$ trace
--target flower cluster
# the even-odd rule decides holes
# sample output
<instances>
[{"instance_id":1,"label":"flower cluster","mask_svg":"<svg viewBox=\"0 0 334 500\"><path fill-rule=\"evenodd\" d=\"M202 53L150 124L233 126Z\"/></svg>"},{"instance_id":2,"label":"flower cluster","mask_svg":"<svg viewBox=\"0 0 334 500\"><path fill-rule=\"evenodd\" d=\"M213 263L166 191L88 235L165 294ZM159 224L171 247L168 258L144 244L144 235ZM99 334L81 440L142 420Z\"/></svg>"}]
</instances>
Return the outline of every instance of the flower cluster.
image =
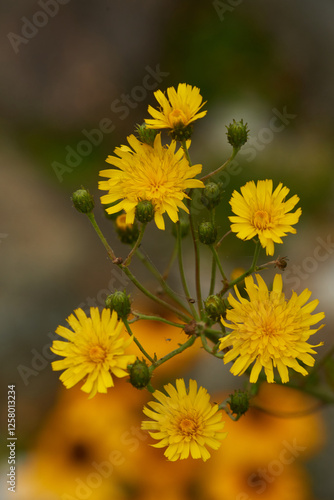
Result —
<instances>
[{"instance_id":1,"label":"flower cluster","mask_svg":"<svg viewBox=\"0 0 334 500\"><path fill-rule=\"evenodd\" d=\"M280 182L275 188L272 179L250 181L233 193L229 202L233 213L229 216L230 228L226 234L219 234L223 224L217 220L226 212L220 209L220 204L228 205L224 195L224 186L217 176L233 159L248 138L248 125L241 120L227 126L227 139L233 150L229 159L218 168L201 177L202 163L191 164L189 149L195 121L206 116L205 104L198 88L181 82L177 88L169 87L166 94L159 90L154 92L159 108L148 107L149 117L127 139L127 144L116 148L106 161L112 166L100 172L99 189L108 193L101 195L101 202L121 242L130 247L125 256L117 256L94 219L94 199L84 187L75 192L72 199L76 209L87 216L104 246L111 261L150 302L148 314L137 310L137 304L125 290L117 290L107 297L104 309L91 308L89 317L79 308L67 320L71 330L60 325L56 332L66 341L53 341L52 351L63 358L52 363L53 370L65 370L59 377L67 389L83 381L81 389L92 397L114 386L114 379L129 375L129 381L135 390L148 390L156 400L147 403L143 411L149 419L141 424L157 442L153 447L166 448L165 455L169 461L189 458L207 460L210 456L208 449L218 450L225 437L222 411L235 420L241 419L252 405L252 398L264 381L300 387L298 377L310 375L307 368L315 366L315 348L324 344L309 345L308 340L322 328L323 312L312 314L318 305L318 300L309 301L311 293L307 288L298 295L294 290L286 299L281 274L276 274L270 287L259 273L272 265L283 271L288 264L288 257L280 258L258 265L261 250L265 249L266 256L274 256L276 245L281 245L288 233L295 233L302 210L296 207L300 198L295 194L288 198L289 189ZM188 388L182 378L161 387L161 378L152 376L172 364L177 356L189 361L185 352L200 350L220 360L223 372L224 364L232 363L230 370L233 375L247 375L247 386L220 403L211 404L208 392L191 379ZM141 248L147 225L154 220L157 230L164 230L170 225L176 241L167 267L163 274ZM243 241L254 240L254 255L249 270L237 269L228 280L222 257L225 238L231 234ZM136 278L130 269L133 258L138 258L159 284L159 292L154 293ZM194 262L194 290L189 287L182 247L184 238L192 239ZM211 275L202 287L200 251L212 252ZM168 279L172 267L177 262L182 290L174 289ZM159 333L164 337L163 349L157 344ZM195 198L203 209L198 218L198 204L194 210ZM152 313L153 302L158 309L158 314ZM309 384L316 379L308 377Z\"/></svg>"}]
</instances>

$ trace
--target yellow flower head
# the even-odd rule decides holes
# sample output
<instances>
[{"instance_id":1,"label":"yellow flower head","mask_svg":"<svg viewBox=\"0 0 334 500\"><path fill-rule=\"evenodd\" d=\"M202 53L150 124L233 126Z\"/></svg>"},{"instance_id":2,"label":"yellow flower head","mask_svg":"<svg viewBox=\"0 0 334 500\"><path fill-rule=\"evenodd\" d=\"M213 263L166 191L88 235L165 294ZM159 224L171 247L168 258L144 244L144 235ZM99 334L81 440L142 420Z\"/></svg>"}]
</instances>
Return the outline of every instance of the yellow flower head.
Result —
<instances>
[{"instance_id":1,"label":"yellow flower head","mask_svg":"<svg viewBox=\"0 0 334 500\"><path fill-rule=\"evenodd\" d=\"M110 191L101 197L101 203L108 204L120 200L117 204L106 209L108 213L115 213L123 209L126 213L126 225L134 222L136 206L141 200L150 200L154 207L154 218L158 229L166 229L162 214L166 212L173 222L177 222L179 218L179 208L189 212L182 200L188 197L184 190L188 189L205 187L202 181L193 178L202 170L202 165L195 165L190 167L187 160L184 156L181 148L176 151L176 142L172 141L169 146L162 146L160 133L155 139L153 147L142 143L132 135L127 138L132 149L125 145L115 149L116 156L109 156L106 161L118 168L100 171L100 175L109 179L99 182L99 189Z\"/></svg>"},{"instance_id":2,"label":"yellow flower head","mask_svg":"<svg viewBox=\"0 0 334 500\"><path fill-rule=\"evenodd\" d=\"M209 393L201 386L197 392L197 382L191 379L189 383L189 390L187 390L183 379L176 379L176 389L171 383L163 387L168 395L156 390L153 395L159 401L147 403L152 409L144 407L144 413L153 421L144 421L141 428L149 431L152 438L160 440L154 447L166 447L165 456L171 461L191 457L195 459L201 458L204 462L211 456L206 446L216 450L220 447L222 439L226 437L226 433L221 432L224 425L221 415L218 411L218 405L211 405Z\"/></svg>"},{"instance_id":3,"label":"yellow flower head","mask_svg":"<svg viewBox=\"0 0 334 500\"><path fill-rule=\"evenodd\" d=\"M148 128L157 129L169 128L172 129L182 127L186 127L194 121L205 116L207 111L198 112L206 102L202 103L202 97L199 88L184 83L180 83L176 91L174 87L169 87L167 90L168 99L160 89L154 93L157 100L161 107L159 111L150 106L148 108L149 113L154 119L144 119Z\"/></svg>"},{"instance_id":4,"label":"yellow flower head","mask_svg":"<svg viewBox=\"0 0 334 500\"><path fill-rule=\"evenodd\" d=\"M123 377L127 375L127 365L134 362L136 358L134 355L125 355L124 351L132 341L132 337L124 338L123 333L124 323L117 319L117 313L104 308L100 316L98 308L91 307L90 312L90 317L86 316L85 312L80 308L74 311L76 315L71 314L67 320L72 330L62 326L58 326L56 333L68 341L54 341L50 351L65 358L52 362L52 370L66 370L59 376L66 388L71 388L85 377L85 382L81 389L92 397L98 392L106 393L108 388L114 385L111 373L117 377Z\"/></svg>"},{"instance_id":5,"label":"yellow flower head","mask_svg":"<svg viewBox=\"0 0 334 500\"><path fill-rule=\"evenodd\" d=\"M287 232L296 233L296 230L291 226L297 223L302 212L300 207L293 213L289 213L299 201L299 197L296 194L286 201L284 201L290 190L281 183L280 183L273 193L273 180L263 180L257 182L257 186L253 181L247 182L245 186L241 187L241 194L234 190L230 203L234 216L230 216L231 226L231 231L237 233L237 237L243 240L248 240L253 238L257 235L263 248L266 248L266 255L274 255L274 243L282 243L281 237L286 235Z\"/></svg>"},{"instance_id":6,"label":"yellow flower head","mask_svg":"<svg viewBox=\"0 0 334 500\"><path fill-rule=\"evenodd\" d=\"M283 384L289 381L288 366L306 376L308 372L298 363L297 358L308 366L314 366L314 359L310 354L317 353L312 348L324 344L311 345L307 343L308 338L317 332L323 325L314 329L310 329L311 325L316 324L324 318L324 313L311 314L318 304L318 299L306 304L312 294L307 288L298 296L294 291L292 297L287 301L282 290L283 285L281 275L277 274L274 279L272 291L270 293L261 275L256 275L258 286L251 276L245 278L245 288L250 300L242 298L236 286L234 287L239 303L230 293L228 300L232 308L227 310L226 318L230 323L222 320L223 325L232 329L231 333L220 339L220 350L232 345L232 347L224 357L224 363L230 362L238 357L230 371L235 375L242 375L255 360L250 376L250 382L255 383L263 366L268 382L274 382L273 366L277 368Z\"/></svg>"}]
</instances>

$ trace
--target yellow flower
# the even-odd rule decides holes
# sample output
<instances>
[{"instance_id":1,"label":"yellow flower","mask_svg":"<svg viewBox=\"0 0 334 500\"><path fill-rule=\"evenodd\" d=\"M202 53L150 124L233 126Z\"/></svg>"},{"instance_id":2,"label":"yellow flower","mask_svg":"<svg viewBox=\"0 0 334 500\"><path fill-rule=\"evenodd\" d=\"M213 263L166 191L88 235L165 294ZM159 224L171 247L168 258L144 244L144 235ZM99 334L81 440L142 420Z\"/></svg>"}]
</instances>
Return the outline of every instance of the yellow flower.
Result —
<instances>
[{"instance_id":1,"label":"yellow flower","mask_svg":"<svg viewBox=\"0 0 334 500\"><path fill-rule=\"evenodd\" d=\"M241 194L234 190L230 203L233 212L237 216L230 216L231 226L231 231L237 233L237 237L243 240L248 240L253 238L257 235L263 248L266 248L266 255L274 255L274 243L282 243L281 237L286 235L287 232L296 233L296 230L291 226L297 223L302 212L300 207L293 213L289 213L299 201L299 197L295 195L288 200L284 201L290 190L281 183L280 183L273 193L273 180L263 180L257 182L257 186L253 181L247 182L245 186L241 187Z\"/></svg>"},{"instance_id":2,"label":"yellow flower","mask_svg":"<svg viewBox=\"0 0 334 500\"><path fill-rule=\"evenodd\" d=\"M108 388L114 385L111 373L117 377L123 377L127 375L126 369L128 364L135 361L135 355L125 355L124 351L132 341L132 337L125 339L122 334L123 328L123 322L117 320L117 312L104 309L100 315L98 308L90 308L90 317L87 317L81 308L74 311L77 317L71 314L67 320L72 330L62 326L58 326L56 333L68 341L54 341L51 350L56 354L65 358L52 363L53 370L65 370L60 377L66 388L70 388L85 378L85 382L81 389L92 397L98 392L106 393Z\"/></svg>"},{"instance_id":3,"label":"yellow flower","mask_svg":"<svg viewBox=\"0 0 334 500\"><path fill-rule=\"evenodd\" d=\"M159 391L153 393L158 402L148 402L152 410L144 406L144 413L153 421L143 421L142 429L151 431L150 436L161 441L153 447L166 447L165 456L171 461L188 458L190 454L195 459L201 458L204 462L211 456L206 446L216 450L220 447L222 439L226 437L226 433L221 432L224 425L221 415L218 411L218 405L211 405L209 393L201 386L197 392L197 382L191 379L189 383L189 390L187 390L183 379L176 379L176 389L171 383L164 386L167 395Z\"/></svg>"},{"instance_id":4,"label":"yellow flower","mask_svg":"<svg viewBox=\"0 0 334 500\"><path fill-rule=\"evenodd\" d=\"M126 225L134 222L136 206L142 200L150 200L154 207L154 218L158 229L166 229L162 214L166 213L175 224L179 219L179 208L189 212L182 200L188 197L184 190L191 188L201 188L205 186L199 179L193 179L202 169L202 165L195 165L190 167L187 160L184 156L181 148L176 151L176 142L172 141L169 146L161 146L161 134L158 134L154 142L154 147L141 143L132 135L128 137L128 141L133 150L126 146L115 149L116 156L109 156L106 161L118 168L100 171L100 175L109 179L99 182L99 189L109 191L109 193L101 197L101 203L108 204L120 200L117 204L106 209L108 213L114 213L124 209L126 213Z\"/></svg>"},{"instance_id":5,"label":"yellow flower","mask_svg":"<svg viewBox=\"0 0 334 500\"><path fill-rule=\"evenodd\" d=\"M220 350L232 345L232 347L224 357L225 364L239 357L232 366L231 371L234 375L242 375L255 360L250 376L250 382L255 383L263 366L268 382L274 382L273 366L277 368L283 384L289 381L288 366L306 376L308 372L298 363L297 358L308 366L314 366L314 359L309 353L317 353L312 348L323 344L311 345L307 343L308 338L317 332L323 325L311 330L310 326L316 324L324 318L324 313L311 314L317 306L320 301L314 300L306 304L312 293L306 288L299 296L294 292L288 302L282 290L283 285L281 274L274 277L273 289L270 293L261 275L256 275L258 284L257 286L251 276L245 278L245 288L250 300L242 298L236 286L234 287L239 303L230 293L228 300L232 308L227 310L227 319L231 324L222 319L222 323L233 330L230 334L220 339Z\"/></svg>"},{"instance_id":6,"label":"yellow flower","mask_svg":"<svg viewBox=\"0 0 334 500\"><path fill-rule=\"evenodd\" d=\"M154 94L161 107L160 112L149 105L148 112L154 119L145 119L145 122L148 128L157 129L168 128L172 129L182 127L186 127L194 121L205 116L207 111L198 112L206 102L202 103L202 97L199 88L184 83L180 83L176 91L174 87L169 87L167 90L168 100L162 91L158 90Z\"/></svg>"}]
</instances>

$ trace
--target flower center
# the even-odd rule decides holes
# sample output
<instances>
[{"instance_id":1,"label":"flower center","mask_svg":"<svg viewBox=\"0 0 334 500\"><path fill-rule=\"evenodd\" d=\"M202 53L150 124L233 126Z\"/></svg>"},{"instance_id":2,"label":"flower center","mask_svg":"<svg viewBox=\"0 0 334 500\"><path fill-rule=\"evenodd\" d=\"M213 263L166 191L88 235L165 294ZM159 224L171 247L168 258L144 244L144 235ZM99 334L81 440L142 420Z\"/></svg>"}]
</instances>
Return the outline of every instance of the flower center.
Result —
<instances>
[{"instance_id":1,"label":"flower center","mask_svg":"<svg viewBox=\"0 0 334 500\"><path fill-rule=\"evenodd\" d=\"M197 422L190 418L184 418L180 421L179 426L179 428L182 434L186 436L193 436L197 434L198 428L199 427Z\"/></svg>"},{"instance_id":2,"label":"flower center","mask_svg":"<svg viewBox=\"0 0 334 500\"><path fill-rule=\"evenodd\" d=\"M173 126L181 124L186 125L188 121L186 116L182 110L178 109L174 109L169 115L169 120L171 125Z\"/></svg>"},{"instance_id":3,"label":"flower center","mask_svg":"<svg viewBox=\"0 0 334 500\"><path fill-rule=\"evenodd\" d=\"M264 322L262 325L261 331L263 335L265 335L269 336L276 332L276 330L275 325L273 321L267 320L269 321Z\"/></svg>"},{"instance_id":4,"label":"flower center","mask_svg":"<svg viewBox=\"0 0 334 500\"><path fill-rule=\"evenodd\" d=\"M264 229L268 228L270 222L270 218L268 213L264 210L257 210L254 215L254 219L253 223L256 228L259 229Z\"/></svg>"},{"instance_id":5,"label":"flower center","mask_svg":"<svg viewBox=\"0 0 334 500\"><path fill-rule=\"evenodd\" d=\"M104 349L99 345L92 345L89 350L89 356L91 361L96 363L100 363L104 361L106 357L106 353Z\"/></svg>"}]
</instances>

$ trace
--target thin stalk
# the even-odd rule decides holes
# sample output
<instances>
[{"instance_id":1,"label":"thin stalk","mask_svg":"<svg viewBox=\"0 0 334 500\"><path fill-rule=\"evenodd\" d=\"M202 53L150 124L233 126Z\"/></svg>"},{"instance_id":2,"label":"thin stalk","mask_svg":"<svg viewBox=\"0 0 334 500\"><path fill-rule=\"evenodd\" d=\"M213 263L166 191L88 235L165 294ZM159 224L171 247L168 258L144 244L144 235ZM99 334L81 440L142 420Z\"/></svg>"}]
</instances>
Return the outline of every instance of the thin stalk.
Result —
<instances>
[{"instance_id":1,"label":"thin stalk","mask_svg":"<svg viewBox=\"0 0 334 500\"><path fill-rule=\"evenodd\" d=\"M167 267L164 272L162 276L163 280L167 280L168 277L172 266L177 256L177 241L175 238L175 243L172 254L168 263Z\"/></svg>"},{"instance_id":2,"label":"thin stalk","mask_svg":"<svg viewBox=\"0 0 334 500\"><path fill-rule=\"evenodd\" d=\"M135 277L131 272L128 267L124 267L120 264L119 266L132 282L136 287L144 293L147 297L169 310L179 317L181 319L187 323L189 322L189 317L176 308L153 294L142 285Z\"/></svg>"},{"instance_id":3,"label":"thin stalk","mask_svg":"<svg viewBox=\"0 0 334 500\"><path fill-rule=\"evenodd\" d=\"M198 240L196 236L195 231L193 217L191 213L191 206L189 216L191 233L193 241L194 248L195 262L195 273L196 291L198 306L198 308L201 315L203 307L202 304L201 284L200 271L200 254ZM190 207L190 202L189 205Z\"/></svg>"},{"instance_id":4,"label":"thin stalk","mask_svg":"<svg viewBox=\"0 0 334 500\"><path fill-rule=\"evenodd\" d=\"M92 211L91 213L87 213L87 216L91 223L93 227L107 251L109 257L112 261L116 260L116 256L101 231L97 223L94 215Z\"/></svg>"},{"instance_id":5,"label":"thin stalk","mask_svg":"<svg viewBox=\"0 0 334 500\"><path fill-rule=\"evenodd\" d=\"M170 359L175 356L182 352L188 348L195 342L196 338L197 337L193 335L183 344L179 346L180 347L172 351L163 357L153 363L149 368L150 372L152 373L155 368L156 370L156 368Z\"/></svg>"},{"instance_id":6,"label":"thin stalk","mask_svg":"<svg viewBox=\"0 0 334 500\"><path fill-rule=\"evenodd\" d=\"M181 142L181 146L184 152L186 158L188 162L189 166L192 166L192 164L189 153L188 149L186 145L186 141L184 140L182 141Z\"/></svg>"},{"instance_id":7,"label":"thin stalk","mask_svg":"<svg viewBox=\"0 0 334 500\"><path fill-rule=\"evenodd\" d=\"M149 298L172 312L185 322L189 322L189 317L183 313L178 309L159 298L154 295L148 290L137 280L128 267L124 267L121 260L117 259L113 251L107 242L98 225L97 224L93 213L87 214L87 215L95 230L101 240L107 251L109 257L112 261L115 264L121 269L135 286L140 290Z\"/></svg>"},{"instance_id":8,"label":"thin stalk","mask_svg":"<svg viewBox=\"0 0 334 500\"><path fill-rule=\"evenodd\" d=\"M210 245L210 248L213 254L213 256L215 260L221 274L223 278L224 282L228 281L227 280L226 276L224 272L221 264L220 261L219 257L215 248L213 245Z\"/></svg>"},{"instance_id":9,"label":"thin stalk","mask_svg":"<svg viewBox=\"0 0 334 500\"><path fill-rule=\"evenodd\" d=\"M216 278L216 261L213 255L212 257L212 261L211 274L210 287L209 291L209 295L213 295L214 293L215 284Z\"/></svg>"},{"instance_id":10,"label":"thin stalk","mask_svg":"<svg viewBox=\"0 0 334 500\"><path fill-rule=\"evenodd\" d=\"M216 243L215 247L216 249L220 246L222 242L225 238L226 237L230 234L231 234L232 231L230 229L228 232L224 234L220 240Z\"/></svg>"},{"instance_id":11,"label":"thin stalk","mask_svg":"<svg viewBox=\"0 0 334 500\"><path fill-rule=\"evenodd\" d=\"M157 321L162 322L175 327L181 328L183 329L185 325L184 323L176 323L159 316L147 315L135 311L131 311L135 317L134 319L129 321L129 324L135 323L136 321L141 320L146 320Z\"/></svg>"},{"instance_id":12,"label":"thin stalk","mask_svg":"<svg viewBox=\"0 0 334 500\"><path fill-rule=\"evenodd\" d=\"M204 330L204 335L214 343L217 343L222 336L222 333L212 328L206 327Z\"/></svg>"},{"instance_id":13,"label":"thin stalk","mask_svg":"<svg viewBox=\"0 0 334 500\"><path fill-rule=\"evenodd\" d=\"M217 353L215 350L216 345L212 348L208 345L204 332L202 332L200 336L201 336L201 339L204 350L206 351L217 358L221 359L224 358L225 354L223 353ZM218 348L217 346L216 350Z\"/></svg>"},{"instance_id":14,"label":"thin stalk","mask_svg":"<svg viewBox=\"0 0 334 500\"><path fill-rule=\"evenodd\" d=\"M179 305L186 310L186 307L184 303L170 287L165 281L163 277L155 267L138 248L136 254L139 259L158 281L161 286L167 295Z\"/></svg>"},{"instance_id":15,"label":"thin stalk","mask_svg":"<svg viewBox=\"0 0 334 500\"><path fill-rule=\"evenodd\" d=\"M189 291L184 270L182 255L181 232L180 224L178 222L177 225L177 232L178 252L178 256L179 270L183 288L185 294L188 300L189 305L191 309L193 316L198 319L198 315L196 310L192 302L191 303L192 299L190 295Z\"/></svg>"},{"instance_id":16,"label":"thin stalk","mask_svg":"<svg viewBox=\"0 0 334 500\"><path fill-rule=\"evenodd\" d=\"M191 196L192 188L189 192L189 201L188 199L189 214L190 228L193 241L194 248L195 262L195 273L196 291L197 299L199 314L201 315L203 310L201 289L200 276L200 255L198 241L196 237L193 217L191 209ZM190 158L188 149L186 143L186 141L182 141L181 144L183 150L189 164L189 166L193 166Z\"/></svg>"},{"instance_id":17,"label":"thin stalk","mask_svg":"<svg viewBox=\"0 0 334 500\"><path fill-rule=\"evenodd\" d=\"M123 322L130 336L134 338L133 339L136 344L144 356L152 363L154 363L154 361L152 357L147 353L138 340L134 335L131 329L127 320L128 319L123 319Z\"/></svg>"},{"instance_id":18,"label":"thin stalk","mask_svg":"<svg viewBox=\"0 0 334 500\"><path fill-rule=\"evenodd\" d=\"M237 154L240 148L233 148L233 151L229 159L224 162L224 164L214 171L202 177L200 180L204 182L205 181L215 175L221 171L225 168L226 168L228 164L232 161Z\"/></svg>"},{"instance_id":19,"label":"thin stalk","mask_svg":"<svg viewBox=\"0 0 334 500\"><path fill-rule=\"evenodd\" d=\"M244 273L234 280L229 283L227 287L223 287L223 289L220 293L220 294L224 293L235 285L241 282L248 276L253 273L257 269L256 265L259 255L261 247L261 243L258 241L256 244L255 250L254 252L253 261L250 268Z\"/></svg>"},{"instance_id":20,"label":"thin stalk","mask_svg":"<svg viewBox=\"0 0 334 500\"><path fill-rule=\"evenodd\" d=\"M147 224L148 223L143 223L141 227L139 235L137 240L134 245L132 249L123 263L123 266L128 266L131 262L132 257L138 249L141 243Z\"/></svg>"}]
</instances>

